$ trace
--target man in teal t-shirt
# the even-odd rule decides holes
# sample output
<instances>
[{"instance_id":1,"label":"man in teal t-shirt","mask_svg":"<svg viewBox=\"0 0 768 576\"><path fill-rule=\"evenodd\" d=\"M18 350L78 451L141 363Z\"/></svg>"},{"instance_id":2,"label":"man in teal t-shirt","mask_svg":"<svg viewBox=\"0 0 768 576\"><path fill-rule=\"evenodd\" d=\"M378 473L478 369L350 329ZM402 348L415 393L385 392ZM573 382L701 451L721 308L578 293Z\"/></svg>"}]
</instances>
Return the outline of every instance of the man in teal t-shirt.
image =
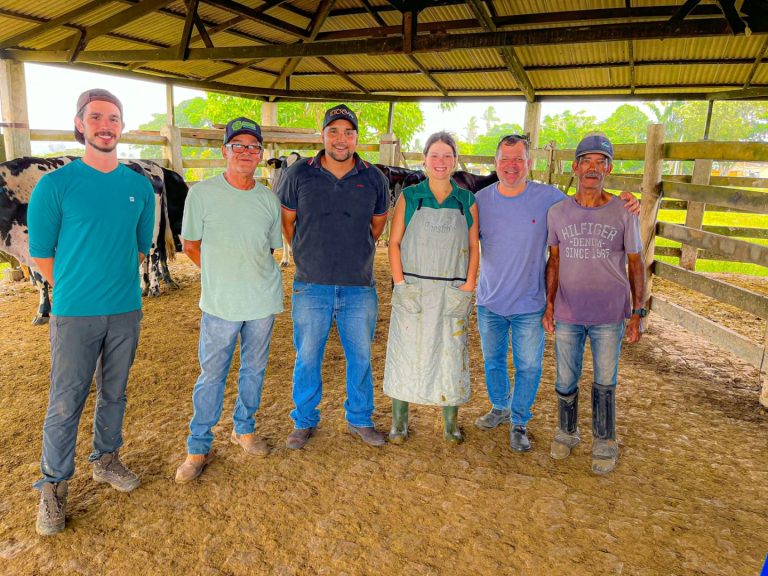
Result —
<instances>
[{"instance_id":1,"label":"man in teal t-shirt","mask_svg":"<svg viewBox=\"0 0 768 576\"><path fill-rule=\"evenodd\" d=\"M271 191L255 181L254 173L262 157L262 137L260 127L250 119L241 117L229 122L226 128L222 153L228 162L225 172L191 187L186 200L182 228L184 251L201 270L201 305L202 313L199 343L200 374L192 394L194 413L190 423L186 460L177 470L176 483L190 482L200 475L212 457L213 426L217 424L222 411L225 383L238 338L240 338L240 367L237 398L233 415L234 426L230 439L250 454L263 456L270 452L266 441L256 436L254 415L259 406L275 314L283 311L282 276L271 251L282 246L279 200Z\"/></svg>"},{"instance_id":2,"label":"man in teal t-shirt","mask_svg":"<svg viewBox=\"0 0 768 576\"><path fill-rule=\"evenodd\" d=\"M93 478L126 493L141 484L138 477L123 465L119 458L128 377L138 343L142 304L138 267L151 247L154 219L154 193L149 180L118 163L116 146L123 130L122 107L118 99L106 90L97 89L84 92L78 99L74 135L85 147L84 157L42 177L33 192L28 209L30 255L54 291L50 328L51 370L49 403L44 425L41 470L44 477L34 485L42 492L36 526L40 535L51 535L64 530L68 480L74 475L74 455L79 421L95 373L97 388L92 455Z\"/></svg>"}]
</instances>

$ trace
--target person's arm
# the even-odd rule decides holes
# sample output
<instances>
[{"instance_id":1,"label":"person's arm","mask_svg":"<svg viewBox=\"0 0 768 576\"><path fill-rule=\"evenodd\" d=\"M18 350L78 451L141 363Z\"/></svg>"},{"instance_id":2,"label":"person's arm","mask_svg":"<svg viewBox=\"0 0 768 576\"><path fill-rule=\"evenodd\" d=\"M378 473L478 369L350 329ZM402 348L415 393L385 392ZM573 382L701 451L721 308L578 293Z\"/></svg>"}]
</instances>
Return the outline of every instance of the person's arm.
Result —
<instances>
[{"instance_id":1,"label":"person's arm","mask_svg":"<svg viewBox=\"0 0 768 576\"><path fill-rule=\"evenodd\" d=\"M393 282L397 284L404 282L401 255L401 242L404 234L405 228L404 218L405 214L405 200L402 193L396 204L392 218L390 229L388 253Z\"/></svg>"},{"instance_id":2,"label":"person's arm","mask_svg":"<svg viewBox=\"0 0 768 576\"><path fill-rule=\"evenodd\" d=\"M555 245L549 245L549 257L547 261L545 277L546 277L546 306L544 314L542 318L542 324L547 332L553 333L555 329L554 312L554 304L558 288L559 276L559 246Z\"/></svg>"},{"instance_id":3,"label":"person's arm","mask_svg":"<svg viewBox=\"0 0 768 576\"><path fill-rule=\"evenodd\" d=\"M296 212L283 207L282 206L281 211L282 232L285 239L289 244L292 243L293 237L295 232Z\"/></svg>"},{"instance_id":4,"label":"person's arm","mask_svg":"<svg viewBox=\"0 0 768 576\"><path fill-rule=\"evenodd\" d=\"M36 258L32 257L33 261L34 261L36 266L45 280L52 286L54 285L53 278L54 257L44 258Z\"/></svg>"},{"instance_id":5,"label":"person's arm","mask_svg":"<svg viewBox=\"0 0 768 576\"><path fill-rule=\"evenodd\" d=\"M377 241L381 234L382 234L386 224L387 218L387 214L385 213L382 215L375 215L372 217L370 227L374 242Z\"/></svg>"},{"instance_id":6,"label":"person's arm","mask_svg":"<svg viewBox=\"0 0 768 576\"><path fill-rule=\"evenodd\" d=\"M629 213L634 215L639 216L641 208L640 207L640 202L634 195L627 191L620 192L619 198L624 202L624 207Z\"/></svg>"},{"instance_id":7,"label":"person's arm","mask_svg":"<svg viewBox=\"0 0 768 576\"><path fill-rule=\"evenodd\" d=\"M467 272L467 278L466 283L458 287L461 290L470 292L475 290L477 282L480 255L479 248L479 220L477 204L473 204L469 210L473 218L473 223L469 231L469 260Z\"/></svg>"},{"instance_id":8,"label":"person's arm","mask_svg":"<svg viewBox=\"0 0 768 576\"><path fill-rule=\"evenodd\" d=\"M644 305L644 292L645 270L644 264L640 253L627 254L628 264L628 274L632 299L632 309L641 309ZM642 317L638 314L632 314L627 324L626 331L626 341L631 344L639 341L642 334Z\"/></svg>"},{"instance_id":9,"label":"person's arm","mask_svg":"<svg viewBox=\"0 0 768 576\"><path fill-rule=\"evenodd\" d=\"M202 267L201 266L201 246L202 240L189 240L182 238L183 251L198 268Z\"/></svg>"}]
</instances>

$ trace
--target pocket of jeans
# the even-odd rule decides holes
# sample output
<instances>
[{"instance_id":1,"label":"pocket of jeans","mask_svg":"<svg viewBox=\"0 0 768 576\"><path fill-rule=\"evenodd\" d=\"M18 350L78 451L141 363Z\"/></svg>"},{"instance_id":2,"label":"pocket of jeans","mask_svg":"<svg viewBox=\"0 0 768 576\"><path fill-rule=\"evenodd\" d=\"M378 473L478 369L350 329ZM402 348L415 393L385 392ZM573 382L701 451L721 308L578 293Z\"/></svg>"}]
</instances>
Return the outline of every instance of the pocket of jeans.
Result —
<instances>
[{"instance_id":1,"label":"pocket of jeans","mask_svg":"<svg viewBox=\"0 0 768 576\"><path fill-rule=\"evenodd\" d=\"M414 314L419 314L422 310L421 301L421 290L419 284L402 284L394 286L391 302L392 307L407 313Z\"/></svg>"},{"instance_id":2,"label":"pocket of jeans","mask_svg":"<svg viewBox=\"0 0 768 576\"><path fill-rule=\"evenodd\" d=\"M310 284L302 282L296 281L293 282L292 290L292 294L295 295L300 294L308 289L309 285Z\"/></svg>"},{"instance_id":3,"label":"pocket of jeans","mask_svg":"<svg viewBox=\"0 0 768 576\"><path fill-rule=\"evenodd\" d=\"M466 292L450 286L445 289L445 302L444 315L449 317L464 318L468 317L472 303L473 292Z\"/></svg>"}]
</instances>

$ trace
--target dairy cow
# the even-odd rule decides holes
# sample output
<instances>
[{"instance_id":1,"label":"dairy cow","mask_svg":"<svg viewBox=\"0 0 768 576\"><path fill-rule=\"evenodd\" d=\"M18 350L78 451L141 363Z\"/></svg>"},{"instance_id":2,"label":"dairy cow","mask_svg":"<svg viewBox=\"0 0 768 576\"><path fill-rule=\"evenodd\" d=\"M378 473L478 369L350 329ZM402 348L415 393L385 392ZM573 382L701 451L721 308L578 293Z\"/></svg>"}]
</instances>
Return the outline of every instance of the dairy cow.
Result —
<instances>
[{"instance_id":1,"label":"dairy cow","mask_svg":"<svg viewBox=\"0 0 768 576\"><path fill-rule=\"evenodd\" d=\"M73 155L51 158L22 157L0 164L0 251L7 253L31 269L31 280L40 289L40 299L37 313L33 321L34 325L47 323L50 313L49 285L35 269L29 254L27 219L27 207L34 187L42 176L76 159ZM165 184L166 174L160 166L149 161L126 160L125 165L149 179L155 192L155 222L152 247L141 267L142 293L154 296L160 293L160 280L172 287L177 287L168 270L168 260L175 257L175 248L172 230L172 223L169 219ZM173 184L178 188L178 181Z\"/></svg>"},{"instance_id":2,"label":"dairy cow","mask_svg":"<svg viewBox=\"0 0 768 576\"><path fill-rule=\"evenodd\" d=\"M293 152L288 155L277 158L272 158L267 161L267 165L274 169L271 184L273 192L276 192L278 186L284 175L286 170L302 157L297 152ZM283 247L282 258L280 264L281 267L287 267L290 263L292 255L290 241L289 243L283 235Z\"/></svg>"}]
</instances>

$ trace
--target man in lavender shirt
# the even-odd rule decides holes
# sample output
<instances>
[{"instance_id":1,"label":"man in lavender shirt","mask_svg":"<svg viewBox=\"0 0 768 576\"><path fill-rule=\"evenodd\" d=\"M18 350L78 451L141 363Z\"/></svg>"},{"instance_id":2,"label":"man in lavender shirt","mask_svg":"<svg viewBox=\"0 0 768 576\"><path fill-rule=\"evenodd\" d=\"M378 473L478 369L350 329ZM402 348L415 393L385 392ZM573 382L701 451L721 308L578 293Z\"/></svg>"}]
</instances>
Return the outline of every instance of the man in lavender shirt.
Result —
<instances>
[{"instance_id":1,"label":"man in lavender shirt","mask_svg":"<svg viewBox=\"0 0 768 576\"><path fill-rule=\"evenodd\" d=\"M504 136L497 146L495 164L499 182L480 190L475 196L479 211L481 251L481 269L477 292L478 323L484 359L486 384L492 407L490 411L476 420L474 425L483 430L490 430L511 420L510 446L515 452L530 451L531 445L527 433L527 424L532 417L531 409L535 400L541 376L544 345L544 331L541 322L545 307L545 273L547 233L546 215L550 207L566 198L565 194L552 186L527 180L531 167L528 137L519 135ZM507 360L510 338L515 371L512 395ZM639 212L639 202L626 191L622 196L629 211Z\"/></svg>"},{"instance_id":2,"label":"man in lavender shirt","mask_svg":"<svg viewBox=\"0 0 768 576\"><path fill-rule=\"evenodd\" d=\"M559 425L551 446L551 456L556 459L566 458L580 440L577 423L579 383L586 338L590 339L594 370L594 382L592 388L592 471L597 474L606 474L614 469L618 453L615 431L615 391L622 340L625 335L628 343L636 343L641 338L641 319L645 316L644 299L644 275L638 218L622 208L620 201L603 189L604 180L612 170L613 148L607 137L598 134L585 137L578 145L573 170L579 181L576 195L557 204L549 210L547 221L550 253L546 268L547 302L542 322L547 332L556 332L557 388Z\"/></svg>"}]
</instances>

